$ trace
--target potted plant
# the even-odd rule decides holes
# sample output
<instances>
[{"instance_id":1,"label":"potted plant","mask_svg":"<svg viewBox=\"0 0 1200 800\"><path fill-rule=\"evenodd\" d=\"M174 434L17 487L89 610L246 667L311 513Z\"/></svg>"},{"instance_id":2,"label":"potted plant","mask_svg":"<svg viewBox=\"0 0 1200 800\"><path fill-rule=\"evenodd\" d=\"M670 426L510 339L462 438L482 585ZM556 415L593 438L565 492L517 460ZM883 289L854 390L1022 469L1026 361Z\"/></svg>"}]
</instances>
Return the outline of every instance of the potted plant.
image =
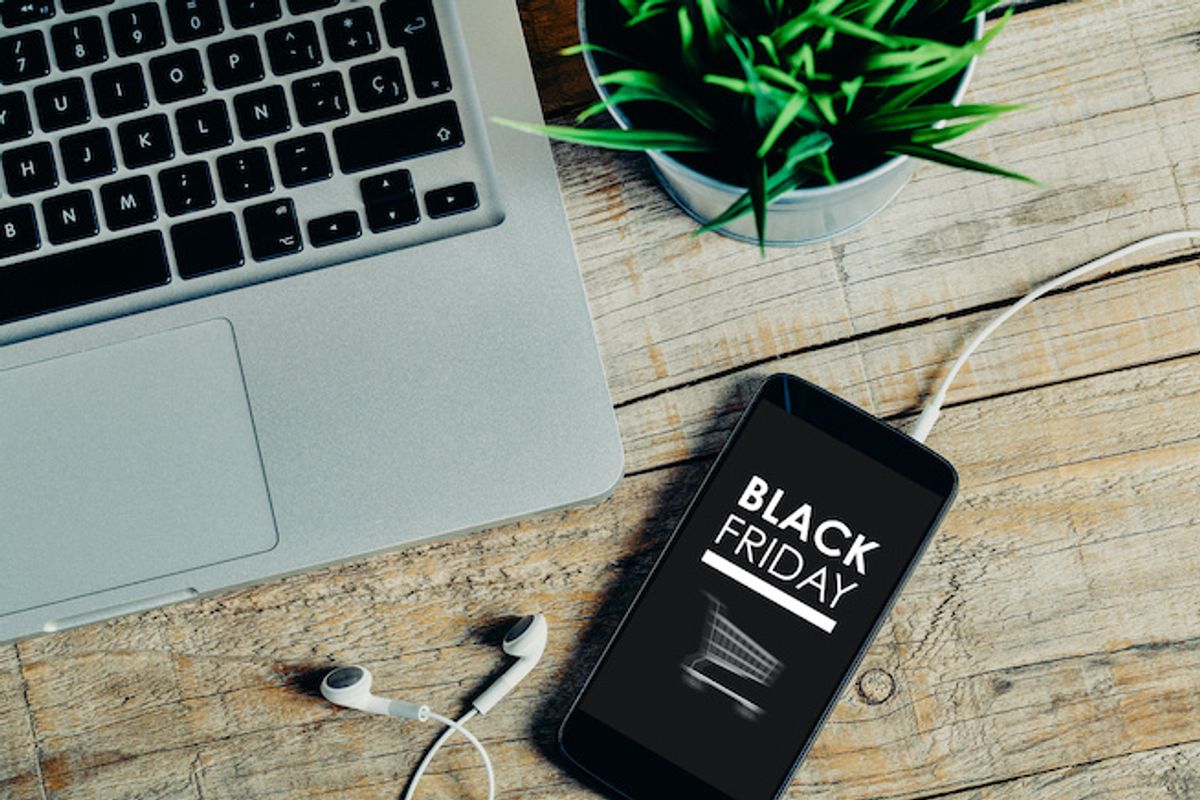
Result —
<instances>
[{"instance_id":1,"label":"potted plant","mask_svg":"<svg viewBox=\"0 0 1200 800\"><path fill-rule=\"evenodd\" d=\"M908 180L917 158L1024 180L1024 176L952 153L941 146L1018 106L960 103L976 59L1007 22L1012 9L985 35L984 14L1002 0L579 0L580 43L563 54L583 54L601 99L578 115L581 124L608 110L620 128L573 127L495 120L499 123L574 143L645 152L667 192L706 229L765 244L797 244L837 236L882 210Z\"/></svg>"}]
</instances>

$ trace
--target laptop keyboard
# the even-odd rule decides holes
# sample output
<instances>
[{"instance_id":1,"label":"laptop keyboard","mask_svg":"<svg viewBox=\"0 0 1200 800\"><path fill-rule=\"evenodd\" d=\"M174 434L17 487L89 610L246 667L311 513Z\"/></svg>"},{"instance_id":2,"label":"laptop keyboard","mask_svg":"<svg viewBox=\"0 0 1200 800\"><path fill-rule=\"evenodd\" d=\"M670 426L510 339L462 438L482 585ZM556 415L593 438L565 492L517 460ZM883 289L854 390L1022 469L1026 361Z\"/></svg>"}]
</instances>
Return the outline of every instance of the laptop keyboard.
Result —
<instances>
[{"instance_id":1,"label":"laptop keyboard","mask_svg":"<svg viewBox=\"0 0 1200 800\"><path fill-rule=\"evenodd\" d=\"M244 286L496 224L502 215L492 188L490 157L456 51L438 21L453 9L429 0L5 0L0 5L0 132L0 325L80 305L94 308L93 320Z\"/></svg>"}]
</instances>

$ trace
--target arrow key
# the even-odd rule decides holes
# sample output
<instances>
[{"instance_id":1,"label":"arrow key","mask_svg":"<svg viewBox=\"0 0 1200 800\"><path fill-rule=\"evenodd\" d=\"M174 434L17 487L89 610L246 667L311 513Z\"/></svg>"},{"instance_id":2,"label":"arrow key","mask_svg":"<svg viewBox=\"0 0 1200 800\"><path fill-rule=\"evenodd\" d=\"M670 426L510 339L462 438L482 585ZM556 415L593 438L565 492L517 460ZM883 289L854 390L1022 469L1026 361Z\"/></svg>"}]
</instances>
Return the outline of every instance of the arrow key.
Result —
<instances>
[{"instance_id":1,"label":"arrow key","mask_svg":"<svg viewBox=\"0 0 1200 800\"><path fill-rule=\"evenodd\" d=\"M419 219L419 212L415 196L371 204L366 207L367 223L372 232L379 233L416 223Z\"/></svg>"},{"instance_id":2,"label":"arrow key","mask_svg":"<svg viewBox=\"0 0 1200 800\"><path fill-rule=\"evenodd\" d=\"M360 188L366 208L367 224L373 232L378 233L415 223L421 218L410 172L402 169L362 179L360 183Z\"/></svg>"},{"instance_id":3,"label":"arrow key","mask_svg":"<svg viewBox=\"0 0 1200 800\"><path fill-rule=\"evenodd\" d=\"M263 261L299 252L303 247L293 201L286 198L248 207L243 211L243 218L249 241L251 254L256 261Z\"/></svg>"},{"instance_id":4,"label":"arrow key","mask_svg":"<svg viewBox=\"0 0 1200 800\"><path fill-rule=\"evenodd\" d=\"M440 218L472 210L478 207L479 203L475 185L469 181L430 191L425 194L425 206L430 218Z\"/></svg>"},{"instance_id":5,"label":"arrow key","mask_svg":"<svg viewBox=\"0 0 1200 800\"><path fill-rule=\"evenodd\" d=\"M310 220L307 226L308 238L314 247L322 247L357 238L361 235L361 227L358 215L353 211L346 211Z\"/></svg>"}]
</instances>

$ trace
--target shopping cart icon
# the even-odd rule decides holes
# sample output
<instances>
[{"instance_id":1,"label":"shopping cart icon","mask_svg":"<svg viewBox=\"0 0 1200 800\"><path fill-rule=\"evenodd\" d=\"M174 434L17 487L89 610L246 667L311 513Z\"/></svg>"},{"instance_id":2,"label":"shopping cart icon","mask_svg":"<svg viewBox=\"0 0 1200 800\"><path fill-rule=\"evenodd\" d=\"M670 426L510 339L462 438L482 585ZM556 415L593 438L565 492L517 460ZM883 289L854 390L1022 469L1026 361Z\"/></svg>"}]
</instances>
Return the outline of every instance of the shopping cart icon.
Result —
<instances>
[{"instance_id":1,"label":"shopping cart icon","mask_svg":"<svg viewBox=\"0 0 1200 800\"><path fill-rule=\"evenodd\" d=\"M702 691L706 686L716 689L735 701L735 708L745 716L755 719L764 709L749 697L757 687L770 687L783 669L782 662L747 635L730 621L724 603L707 593L708 610L703 632L700 651L687 657L682 664L685 684Z\"/></svg>"}]
</instances>

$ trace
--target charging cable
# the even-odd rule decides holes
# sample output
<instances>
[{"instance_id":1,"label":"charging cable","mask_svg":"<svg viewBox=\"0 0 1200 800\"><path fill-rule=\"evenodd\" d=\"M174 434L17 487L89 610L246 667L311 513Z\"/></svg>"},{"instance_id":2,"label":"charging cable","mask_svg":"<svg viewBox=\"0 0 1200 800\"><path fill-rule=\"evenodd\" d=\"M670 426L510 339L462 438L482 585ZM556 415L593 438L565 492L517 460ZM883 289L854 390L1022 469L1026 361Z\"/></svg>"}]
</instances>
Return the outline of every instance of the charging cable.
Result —
<instances>
[{"instance_id":1,"label":"charging cable","mask_svg":"<svg viewBox=\"0 0 1200 800\"><path fill-rule=\"evenodd\" d=\"M927 403L908 434L920 443L925 441L937 420L951 385L966 362L986 338L1024 307L1047 293L1132 254L1172 242L1183 240L1200 240L1200 229L1174 231L1153 236L1138 241L1072 269L1034 288L995 317L983 328L974 335L948 370L939 387Z\"/></svg>"},{"instance_id":2,"label":"charging cable","mask_svg":"<svg viewBox=\"0 0 1200 800\"><path fill-rule=\"evenodd\" d=\"M403 800L413 800L419 781L434 757L448 738L456 732L460 733L474 746L481 756L486 771L488 782L488 800L495 800L495 780L493 768L489 755L479 739L465 727L465 723L478 713L473 707L455 720L430 711L427 717L444 725L445 729L430 747L417 767L403 796Z\"/></svg>"}]
</instances>

